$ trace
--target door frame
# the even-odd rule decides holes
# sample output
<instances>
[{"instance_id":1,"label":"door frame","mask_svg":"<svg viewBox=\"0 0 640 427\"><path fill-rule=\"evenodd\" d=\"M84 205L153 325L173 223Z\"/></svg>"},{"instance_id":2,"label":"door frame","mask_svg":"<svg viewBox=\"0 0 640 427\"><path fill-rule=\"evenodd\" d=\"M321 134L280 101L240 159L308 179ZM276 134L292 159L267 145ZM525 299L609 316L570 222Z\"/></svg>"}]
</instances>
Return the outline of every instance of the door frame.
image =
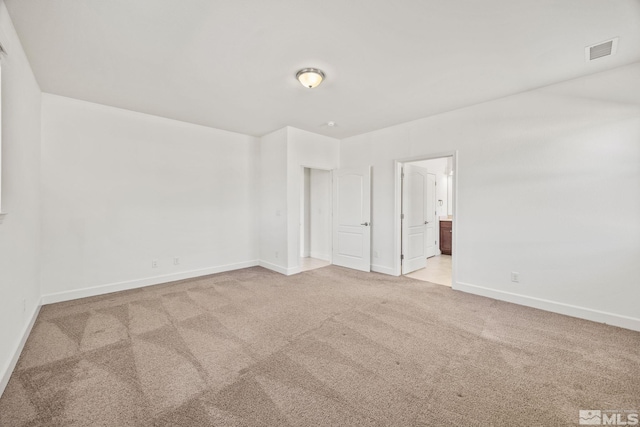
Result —
<instances>
[{"instance_id":1,"label":"door frame","mask_svg":"<svg viewBox=\"0 0 640 427\"><path fill-rule=\"evenodd\" d=\"M457 225L458 203L458 191L459 157L458 150L419 155L405 158L395 159L394 164L395 183L394 208L394 276L402 276L401 263L401 258L402 248L401 244L402 234L401 214L402 212L402 193L401 178L402 168L405 163L442 158L447 157L452 157L452 215L453 223ZM457 280L457 259L458 255L457 246L457 227L452 227L452 288L456 290Z\"/></svg>"},{"instance_id":2,"label":"door frame","mask_svg":"<svg viewBox=\"0 0 640 427\"><path fill-rule=\"evenodd\" d=\"M332 231L333 223L333 181L334 169L330 169L325 167L320 167L308 165L300 165L299 172L302 177L299 190L300 194L300 205L297 209L301 209L304 202L304 172L305 168L319 170L329 172L329 207L328 205L329 212L330 228L329 245L330 249L329 254L329 263L333 265L333 229ZM297 245L297 253L301 254L301 236L298 234ZM298 233L300 234L301 230L300 223L298 226ZM300 269L300 261L298 261L298 269ZM300 260L300 255L297 260Z\"/></svg>"}]
</instances>

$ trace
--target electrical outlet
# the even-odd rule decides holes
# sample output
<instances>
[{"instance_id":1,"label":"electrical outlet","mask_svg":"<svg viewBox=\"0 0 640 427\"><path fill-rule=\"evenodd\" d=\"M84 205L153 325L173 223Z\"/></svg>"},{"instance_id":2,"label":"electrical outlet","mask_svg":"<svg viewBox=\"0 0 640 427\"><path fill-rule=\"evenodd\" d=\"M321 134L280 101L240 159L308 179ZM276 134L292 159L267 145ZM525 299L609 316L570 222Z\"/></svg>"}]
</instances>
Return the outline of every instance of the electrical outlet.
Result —
<instances>
[{"instance_id":1,"label":"electrical outlet","mask_svg":"<svg viewBox=\"0 0 640 427\"><path fill-rule=\"evenodd\" d=\"M278 258L279 256L279 252L277 251L275 251L275 258Z\"/></svg>"},{"instance_id":2,"label":"electrical outlet","mask_svg":"<svg viewBox=\"0 0 640 427\"><path fill-rule=\"evenodd\" d=\"M511 281L517 283L519 282L519 273L517 272L511 272Z\"/></svg>"},{"instance_id":3,"label":"electrical outlet","mask_svg":"<svg viewBox=\"0 0 640 427\"><path fill-rule=\"evenodd\" d=\"M174 257L173 260L173 264L175 265L179 265L180 263L180 258L178 257Z\"/></svg>"},{"instance_id":4,"label":"electrical outlet","mask_svg":"<svg viewBox=\"0 0 640 427\"><path fill-rule=\"evenodd\" d=\"M152 268L157 268L158 266L158 261L155 259L153 259L151 264L152 266Z\"/></svg>"}]
</instances>

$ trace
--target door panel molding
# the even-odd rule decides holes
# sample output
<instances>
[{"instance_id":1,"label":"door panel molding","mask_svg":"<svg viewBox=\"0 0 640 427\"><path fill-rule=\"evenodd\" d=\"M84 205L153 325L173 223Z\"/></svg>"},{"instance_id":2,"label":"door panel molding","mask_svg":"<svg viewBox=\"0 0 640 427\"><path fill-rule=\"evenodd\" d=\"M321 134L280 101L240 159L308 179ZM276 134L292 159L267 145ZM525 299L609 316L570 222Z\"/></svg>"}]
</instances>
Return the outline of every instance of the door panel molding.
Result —
<instances>
[{"instance_id":1,"label":"door panel molding","mask_svg":"<svg viewBox=\"0 0 640 427\"><path fill-rule=\"evenodd\" d=\"M403 256L402 265L402 274L407 274L426 267L427 262L426 243L428 208L427 196L429 175L427 169L406 163L403 168L402 191L402 252Z\"/></svg>"},{"instance_id":2,"label":"door panel molding","mask_svg":"<svg viewBox=\"0 0 640 427\"><path fill-rule=\"evenodd\" d=\"M370 271L371 265L371 165L362 168L346 170L338 169L333 171L333 239L332 260L333 264L363 271Z\"/></svg>"}]
</instances>

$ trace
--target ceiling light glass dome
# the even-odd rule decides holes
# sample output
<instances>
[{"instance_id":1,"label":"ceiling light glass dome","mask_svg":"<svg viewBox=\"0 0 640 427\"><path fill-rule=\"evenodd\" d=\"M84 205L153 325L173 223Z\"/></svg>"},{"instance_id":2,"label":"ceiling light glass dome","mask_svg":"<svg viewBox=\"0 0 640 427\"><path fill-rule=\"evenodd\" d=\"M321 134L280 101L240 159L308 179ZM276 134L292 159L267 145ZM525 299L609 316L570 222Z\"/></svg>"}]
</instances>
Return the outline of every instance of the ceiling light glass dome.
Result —
<instances>
[{"instance_id":1,"label":"ceiling light glass dome","mask_svg":"<svg viewBox=\"0 0 640 427\"><path fill-rule=\"evenodd\" d=\"M296 77L302 85L308 88L314 88L321 84L325 76L324 72L318 69L314 68L305 68L297 71Z\"/></svg>"}]
</instances>

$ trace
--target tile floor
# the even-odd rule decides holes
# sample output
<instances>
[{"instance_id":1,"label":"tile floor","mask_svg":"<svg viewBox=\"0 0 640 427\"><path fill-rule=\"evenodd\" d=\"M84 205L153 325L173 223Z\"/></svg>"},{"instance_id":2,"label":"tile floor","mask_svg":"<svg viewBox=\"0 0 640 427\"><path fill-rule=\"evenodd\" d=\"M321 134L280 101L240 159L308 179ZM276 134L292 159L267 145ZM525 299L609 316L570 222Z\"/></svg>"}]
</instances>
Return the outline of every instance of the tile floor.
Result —
<instances>
[{"instance_id":1,"label":"tile floor","mask_svg":"<svg viewBox=\"0 0 640 427\"><path fill-rule=\"evenodd\" d=\"M452 265L451 256L447 255L439 255L427 259L427 267L408 274L406 276L415 279L448 286L451 286L452 281L451 277Z\"/></svg>"},{"instance_id":2,"label":"tile floor","mask_svg":"<svg viewBox=\"0 0 640 427\"><path fill-rule=\"evenodd\" d=\"M301 258L300 261L301 268L303 272L306 271L312 270L330 265L330 262L323 260L307 257L305 258Z\"/></svg>"}]
</instances>

